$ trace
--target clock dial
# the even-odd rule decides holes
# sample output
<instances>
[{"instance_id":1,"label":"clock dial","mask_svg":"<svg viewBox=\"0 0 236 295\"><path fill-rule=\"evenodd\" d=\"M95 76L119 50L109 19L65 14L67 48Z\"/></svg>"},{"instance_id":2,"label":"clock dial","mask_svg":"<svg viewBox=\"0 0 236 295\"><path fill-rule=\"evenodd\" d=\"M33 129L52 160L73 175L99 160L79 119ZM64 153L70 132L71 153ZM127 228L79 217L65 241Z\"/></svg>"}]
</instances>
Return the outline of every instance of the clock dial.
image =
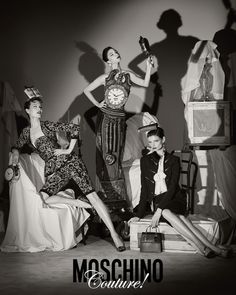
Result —
<instances>
[{"instance_id":1,"label":"clock dial","mask_svg":"<svg viewBox=\"0 0 236 295\"><path fill-rule=\"evenodd\" d=\"M5 178L8 182L9 181L13 178L14 174L14 172L12 168L10 167L8 167L5 172Z\"/></svg>"},{"instance_id":2,"label":"clock dial","mask_svg":"<svg viewBox=\"0 0 236 295\"><path fill-rule=\"evenodd\" d=\"M127 95L126 91L123 86L119 85L111 85L107 90L105 94L105 99L108 106L112 108L118 108L122 106L126 103L127 99Z\"/></svg>"}]
</instances>

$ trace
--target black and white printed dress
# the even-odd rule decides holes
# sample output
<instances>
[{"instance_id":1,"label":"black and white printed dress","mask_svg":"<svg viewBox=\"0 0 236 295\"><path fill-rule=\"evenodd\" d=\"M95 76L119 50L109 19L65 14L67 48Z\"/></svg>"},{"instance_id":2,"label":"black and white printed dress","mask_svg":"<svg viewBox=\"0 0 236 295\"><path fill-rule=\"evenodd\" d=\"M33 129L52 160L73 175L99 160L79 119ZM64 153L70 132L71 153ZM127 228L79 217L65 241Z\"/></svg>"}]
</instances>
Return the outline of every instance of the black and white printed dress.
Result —
<instances>
[{"instance_id":1,"label":"black and white printed dress","mask_svg":"<svg viewBox=\"0 0 236 295\"><path fill-rule=\"evenodd\" d=\"M17 141L15 146L11 148L19 150L26 144L33 146L34 151L38 153L41 158L45 161L45 183L40 191L46 192L50 196L57 194L69 181L72 178L84 195L86 195L94 191L94 190L85 165L82 160L75 152L71 152L70 154L54 155L54 151L60 147L57 141L57 132L62 131L66 132L69 135L70 139L78 139L80 135L80 126L76 124L57 122L57 123L46 121L40 121L41 128L44 135L36 139L34 146L32 143L30 137L30 126L24 128Z\"/></svg>"}]
</instances>

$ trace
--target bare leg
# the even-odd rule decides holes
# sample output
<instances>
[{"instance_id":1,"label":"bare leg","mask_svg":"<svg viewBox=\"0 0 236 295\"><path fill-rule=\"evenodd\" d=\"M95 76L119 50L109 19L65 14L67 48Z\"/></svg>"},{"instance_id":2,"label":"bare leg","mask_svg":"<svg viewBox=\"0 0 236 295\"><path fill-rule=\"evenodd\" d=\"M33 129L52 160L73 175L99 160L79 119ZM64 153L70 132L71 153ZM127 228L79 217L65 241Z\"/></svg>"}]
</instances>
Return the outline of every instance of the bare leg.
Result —
<instances>
[{"instance_id":1,"label":"bare leg","mask_svg":"<svg viewBox=\"0 0 236 295\"><path fill-rule=\"evenodd\" d=\"M81 201L77 199L73 199L68 197L68 198L64 196L54 195L49 197L49 195L44 192L40 192L41 196L43 202L48 205L53 204L65 204L78 207L85 208L91 208L91 205L85 202Z\"/></svg>"},{"instance_id":2,"label":"bare leg","mask_svg":"<svg viewBox=\"0 0 236 295\"><path fill-rule=\"evenodd\" d=\"M184 216L183 215L179 215L179 217L185 224L189 229L189 230L193 232L201 242L218 254L222 253L221 252L221 249L212 244L202 233L200 230L195 227L194 226L191 221Z\"/></svg>"},{"instance_id":3,"label":"bare leg","mask_svg":"<svg viewBox=\"0 0 236 295\"><path fill-rule=\"evenodd\" d=\"M204 254L205 246L203 242L195 235L177 215L173 213L168 209L164 209L162 212L162 215L180 234L192 241L197 248L201 254Z\"/></svg>"},{"instance_id":4,"label":"bare leg","mask_svg":"<svg viewBox=\"0 0 236 295\"><path fill-rule=\"evenodd\" d=\"M119 236L115 230L109 214L107 209L105 205L99 197L96 192L92 192L86 196L94 208L109 230L112 238L117 248L120 247L124 246L123 242L122 241L119 237Z\"/></svg>"}]
</instances>

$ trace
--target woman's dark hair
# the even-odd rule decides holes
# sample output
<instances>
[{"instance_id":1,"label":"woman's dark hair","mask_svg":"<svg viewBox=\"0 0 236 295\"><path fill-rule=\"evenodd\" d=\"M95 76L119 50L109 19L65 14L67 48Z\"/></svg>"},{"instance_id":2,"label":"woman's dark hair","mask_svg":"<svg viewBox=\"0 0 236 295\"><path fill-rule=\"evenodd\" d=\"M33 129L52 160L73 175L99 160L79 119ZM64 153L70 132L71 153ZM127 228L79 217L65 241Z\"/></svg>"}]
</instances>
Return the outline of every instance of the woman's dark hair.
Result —
<instances>
[{"instance_id":1,"label":"woman's dark hair","mask_svg":"<svg viewBox=\"0 0 236 295\"><path fill-rule=\"evenodd\" d=\"M42 105L43 102L41 98L39 97L34 97L30 99L25 102L24 106L24 110L29 109L31 103L37 101L41 103Z\"/></svg>"},{"instance_id":2,"label":"woman's dark hair","mask_svg":"<svg viewBox=\"0 0 236 295\"><path fill-rule=\"evenodd\" d=\"M102 57L104 62L107 62L108 60L108 56L107 55L109 50L114 48L109 46L105 48L102 53Z\"/></svg>"},{"instance_id":3,"label":"woman's dark hair","mask_svg":"<svg viewBox=\"0 0 236 295\"><path fill-rule=\"evenodd\" d=\"M160 127L158 127L154 130L152 130L147 133L147 137L153 136L157 136L162 139L163 139L164 135L165 137L164 133L164 130Z\"/></svg>"}]
</instances>

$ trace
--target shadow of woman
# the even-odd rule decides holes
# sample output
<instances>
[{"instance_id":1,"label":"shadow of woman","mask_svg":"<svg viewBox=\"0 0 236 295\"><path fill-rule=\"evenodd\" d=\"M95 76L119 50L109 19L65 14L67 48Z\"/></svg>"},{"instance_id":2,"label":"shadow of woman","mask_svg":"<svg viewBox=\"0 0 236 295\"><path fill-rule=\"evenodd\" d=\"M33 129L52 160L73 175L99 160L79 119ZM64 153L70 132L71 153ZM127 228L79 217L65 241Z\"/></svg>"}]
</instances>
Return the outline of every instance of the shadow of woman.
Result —
<instances>
[{"instance_id":1,"label":"shadow of woman","mask_svg":"<svg viewBox=\"0 0 236 295\"><path fill-rule=\"evenodd\" d=\"M105 66L95 49L88 44L82 41L78 41L75 45L82 54L79 59L78 70L88 83L90 83L105 72ZM65 113L59 120L65 121L69 119L70 120L80 115L80 117L85 119L91 129L95 134L95 119L97 114L98 108L94 106L91 107L91 103L89 101L83 93L82 93L76 97ZM96 97L103 99L103 91L102 87L100 87L94 91Z\"/></svg>"},{"instance_id":2,"label":"shadow of woman","mask_svg":"<svg viewBox=\"0 0 236 295\"><path fill-rule=\"evenodd\" d=\"M183 143L184 121L184 106L181 99L181 89L180 82L187 69L187 62L193 48L198 39L198 38L191 36L183 36L179 35L178 30L182 25L181 15L173 9L170 9L163 12L157 24L157 27L165 32L166 38L159 42L154 43L150 46L152 54L154 54L158 59L159 66L158 75L156 72L151 80L152 85L146 95L144 109L150 108L150 113L156 116L157 114L161 124L165 128L167 136L169 139L169 149L182 148ZM136 72L138 74L144 74L138 65L145 60L144 54L140 54L129 63L129 68ZM160 99L163 95L164 99ZM172 118L171 122L168 118ZM151 90L154 93L150 93Z\"/></svg>"},{"instance_id":3,"label":"shadow of woman","mask_svg":"<svg viewBox=\"0 0 236 295\"><path fill-rule=\"evenodd\" d=\"M76 97L60 119L60 121L65 122L73 120L76 124L77 118L80 123L81 129L81 134L82 142L78 142L78 151L80 155L81 149L85 161L87 165L88 171L90 171L91 175L95 175L95 164L94 166L95 158L95 145L96 147L94 132L95 134L96 119L97 111L98 111L97 107L93 106L84 94L83 92ZM90 84L94 79L103 74L105 70L105 66L95 49L88 44L82 41L79 41L74 44L81 54L79 58L78 65L78 71L84 78ZM99 87L94 91L94 95L99 98L103 99L103 88ZM89 159L87 163L85 159Z\"/></svg>"},{"instance_id":4,"label":"shadow of woman","mask_svg":"<svg viewBox=\"0 0 236 295\"><path fill-rule=\"evenodd\" d=\"M236 144L236 98L235 100L236 94L236 78L235 80L236 72L236 30L232 29L231 27L236 20L236 11L230 7L227 18L227 21L224 29L218 31L214 34L213 41L217 44L217 48L220 53L220 60L223 70L225 74L225 80L224 99L231 102L232 109L232 126L233 124L232 133L232 144Z\"/></svg>"}]
</instances>

